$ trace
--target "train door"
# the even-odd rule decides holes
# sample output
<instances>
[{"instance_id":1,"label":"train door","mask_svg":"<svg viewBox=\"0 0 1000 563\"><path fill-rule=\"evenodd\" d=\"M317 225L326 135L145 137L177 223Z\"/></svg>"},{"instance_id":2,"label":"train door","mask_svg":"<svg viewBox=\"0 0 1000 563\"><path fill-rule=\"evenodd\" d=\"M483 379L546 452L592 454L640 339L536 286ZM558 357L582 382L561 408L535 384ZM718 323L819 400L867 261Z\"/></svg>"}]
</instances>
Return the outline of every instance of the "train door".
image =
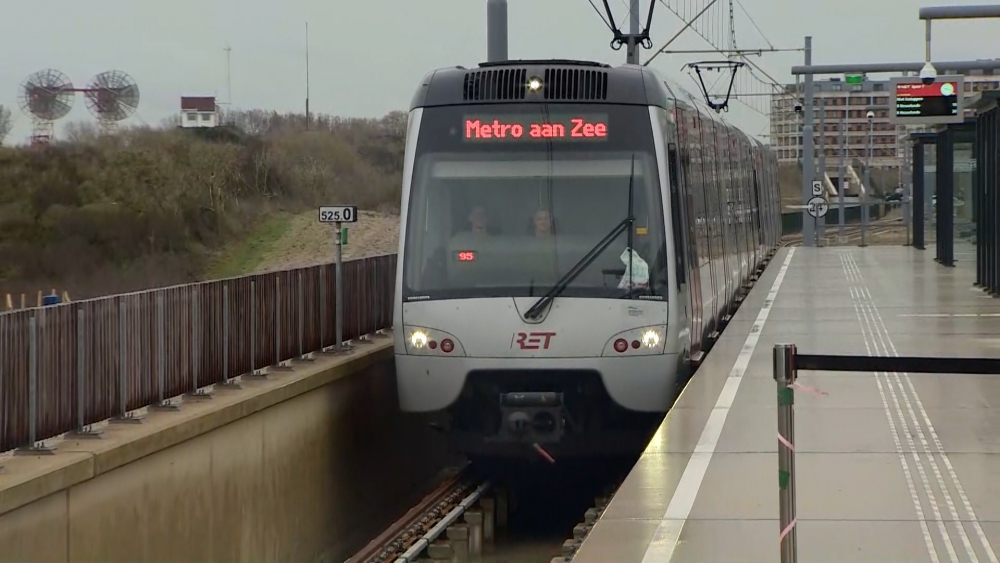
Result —
<instances>
[{"instance_id":1,"label":"train door","mask_svg":"<svg viewBox=\"0 0 1000 563\"><path fill-rule=\"evenodd\" d=\"M735 292L733 281L736 275L738 253L733 234L733 201L730 184L728 160L728 135L725 127L719 123L715 123L715 135L717 182L720 198L720 208L721 237L723 245L723 260L725 276L724 283L724 295L722 317L725 321L729 321L732 311L732 298Z\"/></svg>"},{"instance_id":2,"label":"train door","mask_svg":"<svg viewBox=\"0 0 1000 563\"><path fill-rule=\"evenodd\" d=\"M734 207L736 211L734 220L739 258L738 262L739 274L736 281L739 286L745 285L747 277L747 247L744 227L745 223L743 213L745 202L743 195L744 186L741 165L741 155L738 149L739 143L739 134L730 129L728 133L729 137L729 156L728 160L731 172L730 174L735 202Z\"/></svg>"},{"instance_id":3,"label":"train door","mask_svg":"<svg viewBox=\"0 0 1000 563\"><path fill-rule=\"evenodd\" d=\"M684 187L692 203L688 212L690 216L688 231L693 238L692 246L694 250L692 261L692 271L696 272L693 277L698 280L697 293L698 310L694 313L698 316L698 328L701 338L700 348L704 350L704 340L715 328L712 322L715 312L714 308L715 281L713 277L712 244L709 234L709 219L712 215L708 206L709 199L705 189L705 153L702 139L697 107L683 107L677 109L686 125L681 149L681 168L684 175ZM706 308L712 308L711 312L706 312Z\"/></svg>"},{"instance_id":4,"label":"train door","mask_svg":"<svg viewBox=\"0 0 1000 563\"><path fill-rule=\"evenodd\" d=\"M689 315L690 341L690 358L698 358L701 347L701 320L702 314L700 272L697 268L697 254L692 248L693 238L691 220L692 202L688 194L689 180L681 161L677 143L668 142L668 168L670 176L671 216L674 231L675 251L677 256L678 284L683 281L687 283L690 307Z\"/></svg>"},{"instance_id":5,"label":"train door","mask_svg":"<svg viewBox=\"0 0 1000 563\"><path fill-rule=\"evenodd\" d=\"M739 283L745 286L749 280L752 258L751 245L748 226L750 221L748 216L750 207L748 193L744 153L742 149L742 136L737 130L730 130L731 141L731 158L735 188L739 202L738 207L739 211L738 215L737 228L739 240L741 272Z\"/></svg>"},{"instance_id":6,"label":"train door","mask_svg":"<svg viewBox=\"0 0 1000 563\"><path fill-rule=\"evenodd\" d=\"M748 254L748 280L755 271L758 263L758 247L756 233L756 211L757 207L753 195L752 166L752 159L750 154L748 140L741 135L739 145L737 149L741 166L742 189L744 196L744 229L746 240L746 246Z\"/></svg>"},{"instance_id":7,"label":"train door","mask_svg":"<svg viewBox=\"0 0 1000 563\"><path fill-rule=\"evenodd\" d=\"M718 323L727 311L729 296L727 291L729 286L727 282L729 269L727 259L728 247L725 234L725 225L726 219L725 210L724 193L722 189L719 161L721 157L718 148L716 123L710 116L701 121L707 128L703 135L707 157L706 169L708 173L706 187L713 199L714 205L710 215L713 241L718 252L714 254L716 289L715 317ZM720 328L717 324L716 331Z\"/></svg>"},{"instance_id":8,"label":"train door","mask_svg":"<svg viewBox=\"0 0 1000 563\"><path fill-rule=\"evenodd\" d=\"M711 175L707 166L707 162L709 158L705 140L705 127L698 109L696 105L692 111L692 122L697 130L696 134L691 136L690 150L697 158L696 167L699 180L696 184L696 189L700 190L701 199L699 229L704 239L704 258L707 263L708 292L710 312L707 316L710 330L714 332L718 309L718 294L716 271L716 259L719 253L714 235L713 219L716 215L715 208L715 199L712 193ZM704 309L706 292L703 291L703 318L705 318Z\"/></svg>"},{"instance_id":9,"label":"train door","mask_svg":"<svg viewBox=\"0 0 1000 563\"><path fill-rule=\"evenodd\" d=\"M763 225L766 218L764 214L764 207L761 205L760 182L758 175L757 156L756 152L751 145L747 152L750 165L753 207L754 211L752 215L754 234L755 256L754 261L755 265L760 263L763 258L763 253L765 245L763 238L764 229Z\"/></svg>"}]
</instances>

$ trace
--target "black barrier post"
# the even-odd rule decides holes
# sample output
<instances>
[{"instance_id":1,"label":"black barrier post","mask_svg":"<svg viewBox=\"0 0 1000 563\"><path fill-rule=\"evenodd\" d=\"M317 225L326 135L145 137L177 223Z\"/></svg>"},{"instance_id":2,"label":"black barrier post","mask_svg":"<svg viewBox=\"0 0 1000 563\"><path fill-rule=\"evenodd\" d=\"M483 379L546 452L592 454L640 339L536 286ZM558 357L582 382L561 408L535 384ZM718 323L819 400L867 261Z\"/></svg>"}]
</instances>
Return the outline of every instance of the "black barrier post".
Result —
<instances>
[{"instance_id":1,"label":"black barrier post","mask_svg":"<svg viewBox=\"0 0 1000 563\"><path fill-rule=\"evenodd\" d=\"M913 247L921 250L925 250L925 219L924 215L925 197L925 173L924 169L925 155L925 145L917 136L912 136L913 148L912 168L911 211L913 215Z\"/></svg>"},{"instance_id":2,"label":"black barrier post","mask_svg":"<svg viewBox=\"0 0 1000 563\"><path fill-rule=\"evenodd\" d=\"M977 220L980 234L977 239L977 256L982 267L981 284L988 293L993 294L997 293L997 235L998 199L996 191L998 187L996 180L996 165L997 159L995 152L998 148L996 142L996 109L978 115L977 130L977 186L982 204L977 211Z\"/></svg>"},{"instance_id":3,"label":"black barrier post","mask_svg":"<svg viewBox=\"0 0 1000 563\"><path fill-rule=\"evenodd\" d=\"M988 194L989 200L988 216L984 214L984 221L989 229L988 244L984 250L989 261L990 279L990 294L997 295L1000 291L1000 228L997 228L997 223L1000 219L1000 197L996 194L1000 187L1000 171L997 167L1000 163L997 153L1000 149L1000 108L995 106L980 117L976 127L983 127L983 144L981 152L983 159L976 162L976 167L982 180L983 189ZM976 241L977 245L984 243L981 241Z\"/></svg>"},{"instance_id":4,"label":"black barrier post","mask_svg":"<svg viewBox=\"0 0 1000 563\"><path fill-rule=\"evenodd\" d=\"M946 127L938 133L936 165L936 207L935 211L936 225L936 243L937 251L935 260L945 266L954 267L954 151L955 131L950 127Z\"/></svg>"},{"instance_id":5,"label":"black barrier post","mask_svg":"<svg viewBox=\"0 0 1000 563\"><path fill-rule=\"evenodd\" d=\"M994 297L1000 292L1000 230L997 226L997 222L1000 218L1000 198L996 192L1000 187L1000 175L997 168L1000 133L998 125L998 104L1000 93L990 91L979 94L979 99L969 105L976 110L975 139L974 149L976 156L975 190L977 194L975 213L977 224L976 234L977 258L977 284Z\"/></svg>"},{"instance_id":6,"label":"black barrier post","mask_svg":"<svg viewBox=\"0 0 1000 563\"><path fill-rule=\"evenodd\" d=\"M986 265L984 257L983 246L987 238L986 231L987 227L984 220L987 208L986 201L987 195L984 188L984 176L981 167L985 160L983 155L984 141L984 133L981 124L983 120L979 119L976 126L975 157L977 164L977 172L974 177L974 197L973 201L974 209L974 219L976 223L976 240L977 244L976 257L976 280L973 286L980 287L989 287L986 278Z\"/></svg>"},{"instance_id":7,"label":"black barrier post","mask_svg":"<svg viewBox=\"0 0 1000 563\"><path fill-rule=\"evenodd\" d=\"M773 357L773 371L777 386L778 410L777 408L778 440L779 506L780 530L779 535L780 563L794 563L797 557L796 508L794 456L794 391L791 385L795 383L796 371L794 360L796 348L794 344L779 344L774 346Z\"/></svg>"}]
</instances>

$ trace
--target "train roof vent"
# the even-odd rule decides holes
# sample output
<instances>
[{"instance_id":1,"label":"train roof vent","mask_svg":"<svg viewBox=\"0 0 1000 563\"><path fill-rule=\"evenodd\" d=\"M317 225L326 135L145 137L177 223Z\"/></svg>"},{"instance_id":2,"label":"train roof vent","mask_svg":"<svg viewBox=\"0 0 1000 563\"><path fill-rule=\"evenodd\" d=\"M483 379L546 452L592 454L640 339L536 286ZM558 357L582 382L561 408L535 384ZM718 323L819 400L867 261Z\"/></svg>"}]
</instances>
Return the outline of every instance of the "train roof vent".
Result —
<instances>
[{"instance_id":1,"label":"train roof vent","mask_svg":"<svg viewBox=\"0 0 1000 563\"><path fill-rule=\"evenodd\" d=\"M607 100L608 75L607 71L575 68L547 68L544 73L543 84L543 98L549 100Z\"/></svg>"},{"instance_id":2,"label":"train roof vent","mask_svg":"<svg viewBox=\"0 0 1000 563\"><path fill-rule=\"evenodd\" d=\"M524 68L506 69L493 69L467 72L464 77L463 90L463 99L467 101L508 100L523 100L526 94L527 72Z\"/></svg>"},{"instance_id":3,"label":"train roof vent","mask_svg":"<svg viewBox=\"0 0 1000 563\"><path fill-rule=\"evenodd\" d=\"M479 63L479 67L483 68L495 66L508 66L512 65L533 66L558 65L559 66L586 66L591 67L612 68L609 64L592 61L565 59L520 59L516 60L511 60L491 61Z\"/></svg>"}]
</instances>

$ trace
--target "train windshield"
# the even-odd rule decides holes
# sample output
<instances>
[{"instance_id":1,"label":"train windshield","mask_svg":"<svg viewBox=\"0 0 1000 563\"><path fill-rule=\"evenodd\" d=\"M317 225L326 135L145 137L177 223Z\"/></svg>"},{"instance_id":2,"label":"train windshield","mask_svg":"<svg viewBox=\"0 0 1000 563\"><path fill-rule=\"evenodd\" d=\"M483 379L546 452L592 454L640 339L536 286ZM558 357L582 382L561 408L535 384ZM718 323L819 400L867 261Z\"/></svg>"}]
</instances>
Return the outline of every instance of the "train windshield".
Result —
<instances>
[{"instance_id":1,"label":"train windshield","mask_svg":"<svg viewBox=\"0 0 1000 563\"><path fill-rule=\"evenodd\" d=\"M495 104L424 109L417 143L407 218L404 270L404 296L411 299L542 296L629 215L630 192L634 221L631 236L625 228L559 295L568 297L665 299L668 291L665 237L656 158L648 109L641 106Z\"/></svg>"}]
</instances>

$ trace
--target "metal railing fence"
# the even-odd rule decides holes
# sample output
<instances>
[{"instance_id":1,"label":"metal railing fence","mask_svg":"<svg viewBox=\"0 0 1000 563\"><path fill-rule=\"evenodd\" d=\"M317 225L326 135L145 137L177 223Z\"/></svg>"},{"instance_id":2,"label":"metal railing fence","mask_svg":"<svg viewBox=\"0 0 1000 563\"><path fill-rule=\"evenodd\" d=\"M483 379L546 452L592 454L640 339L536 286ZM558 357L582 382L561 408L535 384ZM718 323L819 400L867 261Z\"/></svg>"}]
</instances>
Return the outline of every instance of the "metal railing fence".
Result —
<instances>
[{"instance_id":1,"label":"metal railing fence","mask_svg":"<svg viewBox=\"0 0 1000 563\"><path fill-rule=\"evenodd\" d=\"M335 345L335 264L316 266L164 288L0 314L0 453L16 449L39 453L38 442L73 430L86 435L89 425L109 419L130 420L130 412L146 406L169 406L169 399L186 393L201 394L200 390ZM391 326L397 255L391 254L343 262L343 337L346 342Z\"/></svg>"}]
</instances>

